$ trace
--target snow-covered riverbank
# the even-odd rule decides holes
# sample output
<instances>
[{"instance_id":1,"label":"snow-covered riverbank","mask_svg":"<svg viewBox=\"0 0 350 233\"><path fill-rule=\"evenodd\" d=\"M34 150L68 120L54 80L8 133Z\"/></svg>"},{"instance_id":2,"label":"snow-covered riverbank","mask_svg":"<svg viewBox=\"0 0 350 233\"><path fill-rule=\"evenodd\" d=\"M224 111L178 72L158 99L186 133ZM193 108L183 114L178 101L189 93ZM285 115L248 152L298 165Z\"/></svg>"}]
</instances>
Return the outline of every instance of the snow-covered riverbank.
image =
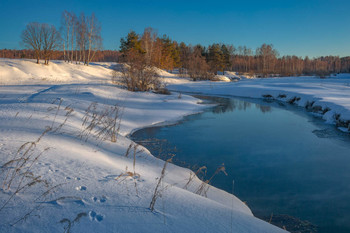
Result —
<instances>
[{"instance_id":1,"label":"snow-covered riverbank","mask_svg":"<svg viewBox=\"0 0 350 233\"><path fill-rule=\"evenodd\" d=\"M208 81L177 84L170 83L168 87L171 90L182 92L200 93L210 95L222 95L242 97L273 99L288 102L306 108L320 116L328 123L337 124L340 130L345 131L350 131L350 74L340 74L335 77L331 77L326 79L321 79L317 77L293 77L277 78L255 79L245 79L238 82L208 82Z\"/></svg>"},{"instance_id":2,"label":"snow-covered riverbank","mask_svg":"<svg viewBox=\"0 0 350 233\"><path fill-rule=\"evenodd\" d=\"M282 232L282 230L254 217L248 207L233 195L212 187L206 192L199 191L203 184L198 178L191 179L191 170L168 164L165 170L164 178L159 187L154 212L149 209L151 200L162 173L165 162L154 157L144 148L136 147L126 136L134 130L163 122L174 122L186 115L201 111L205 106L197 104L198 99L185 95L159 95L151 93L132 93L110 85L112 63L100 63L89 66L52 62L50 66L38 65L31 61L0 59L0 100L0 163L13 162L1 169L1 181L14 177L11 181L1 187L0 232L62 232L69 228L73 232ZM93 118L93 114L103 115L106 110L112 111L117 104L119 111L120 128L116 143L111 142L108 137L102 141L97 132L102 124L89 131L86 123ZM29 182L25 189L16 192L18 185ZM24 166L16 173L17 161L24 162ZM43 135L48 126L51 130ZM34 145L29 151L27 145Z\"/></svg>"}]
</instances>

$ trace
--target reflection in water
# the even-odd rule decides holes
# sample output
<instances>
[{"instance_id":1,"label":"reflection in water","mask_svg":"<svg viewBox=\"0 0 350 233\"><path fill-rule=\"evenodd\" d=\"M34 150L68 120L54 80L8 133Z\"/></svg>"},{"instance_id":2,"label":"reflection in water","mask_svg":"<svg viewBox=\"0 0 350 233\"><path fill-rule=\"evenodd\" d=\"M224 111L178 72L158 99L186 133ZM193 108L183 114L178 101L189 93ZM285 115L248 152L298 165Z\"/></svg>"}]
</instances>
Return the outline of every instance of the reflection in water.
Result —
<instances>
[{"instance_id":1,"label":"reflection in water","mask_svg":"<svg viewBox=\"0 0 350 233\"><path fill-rule=\"evenodd\" d=\"M220 104L212 109L213 113L219 114L227 112L231 112L235 110L246 110L246 109L251 107L251 103L247 102L243 102L238 100L228 99L224 100L226 101L220 101Z\"/></svg>"},{"instance_id":2,"label":"reflection in water","mask_svg":"<svg viewBox=\"0 0 350 233\"><path fill-rule=\"evenodd\" d=\"M210 100L214 101L219 104L212 109L212 112L216 114L220 114L237 110L240 111L245 111L253 106L254 106L258 109L263 113L271 112L271 107L267 105L253 104L249 102L240 100L238 99L225 98L211 97L206 97L206 100Z\"/></svg>"},{"instance_id":3,"label":"reflection in water","mask_svg":"<svg viewBox=\"0 0 350 233\"><path fill-rule=\"evenodd\" d=\"M271 112L272 110L273 109L269 106L263 105L255 104L256 108L261 109L259 110L263 113Z\"/></svg>"}]
</instances>

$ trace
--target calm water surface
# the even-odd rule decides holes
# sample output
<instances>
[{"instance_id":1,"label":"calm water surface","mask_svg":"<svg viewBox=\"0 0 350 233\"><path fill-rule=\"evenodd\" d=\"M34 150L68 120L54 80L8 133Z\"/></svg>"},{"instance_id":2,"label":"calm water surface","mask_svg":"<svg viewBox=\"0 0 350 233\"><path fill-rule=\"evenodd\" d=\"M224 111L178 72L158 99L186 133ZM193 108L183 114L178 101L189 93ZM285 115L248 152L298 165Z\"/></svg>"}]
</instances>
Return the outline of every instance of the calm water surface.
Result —
<instances>
[{"instance_id":1,"label":"calm water surface","mask_svg":"<svg viewBox=\"0 0 350 233\"><path fill-rule=\"evenodd\" d=\"M133 134L132 138L137 141L141 141L153 154L158 155L160 144L163 146L162 153L176 153L175 163L188 167L208 166L208 176L214 173L217 167L224 163L228 175L218 174L211 184L232 193L232 183L234 179L234 194L247 203L255 215L266 219L272 214L277 215L284 214L306 220L318 226L318 232L350 232L350 136L337 131L334 126L327 125L321 120L303 110L292 106L275 103L269 103L257 100L248 100L225 98L201 97L211 101L219 102L220 105L200 114L187 117L178 124L171 126L149 128L141 130Z\"/></svg>"}]
</instances>

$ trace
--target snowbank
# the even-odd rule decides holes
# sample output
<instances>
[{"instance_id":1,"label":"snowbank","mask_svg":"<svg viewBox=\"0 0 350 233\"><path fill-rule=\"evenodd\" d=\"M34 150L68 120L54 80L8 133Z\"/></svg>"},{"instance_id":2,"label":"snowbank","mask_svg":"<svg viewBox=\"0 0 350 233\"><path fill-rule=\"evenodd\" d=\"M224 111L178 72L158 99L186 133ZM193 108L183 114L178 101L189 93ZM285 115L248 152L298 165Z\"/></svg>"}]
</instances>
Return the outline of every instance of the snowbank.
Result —
<instances>
[{"instance_id":1,"label":"snowbank","mask_svg":"<svg viewBox=\"0 0 350 233\"><path fill-rule=\"evenodd\" d=\"M169 89L174 91L198 93L213 95L227 95L240 97L263 98L274 99L291 103L308 109L316 113L320 114L327 123L337 124L340 129L344 131L350 131L350 74L342 74L335 77L331 77L326 79L322 79L315 77L290 77L280 78L246 79L233 83L215 83L206 81L180 84L169 85Z\"/></svg>"},{"instance_id":2,"label":"snowbank","mask_svg":"<svg viewBox=\"0 0 350 233\"><path fill-rule=\"evenodd\" d=\"M229 82L231 81L231 79L224 75L215 75L212 80L212 81L216 81Z\"/></svg>"},{"instance_id":3,"label":"snowbank","mask_svg":"<svg viewBox=\"0 0 350 233\"><path fill-rule=\"evenodd\" d=\"M46 84L69 83L101 83L110 82L112 73L111 70L114 64L112 63L91 63L88 67L81 64L67 63L63 61L51 61L49 65L40 64L36 64L34 60L26 59L21 60L19 59L6 59L0 58L0 85L35 84Z\"/></svg>"}]
</instances>

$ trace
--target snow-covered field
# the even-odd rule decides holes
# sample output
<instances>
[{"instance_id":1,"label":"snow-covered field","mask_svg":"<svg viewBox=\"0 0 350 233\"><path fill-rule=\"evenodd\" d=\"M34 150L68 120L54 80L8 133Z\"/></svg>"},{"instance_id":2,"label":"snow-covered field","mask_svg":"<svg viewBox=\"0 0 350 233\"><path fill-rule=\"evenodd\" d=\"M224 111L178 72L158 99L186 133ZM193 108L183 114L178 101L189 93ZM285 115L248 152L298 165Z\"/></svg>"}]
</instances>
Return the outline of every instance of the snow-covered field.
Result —
<instances>
[{"instance_id":1,"label":"snow-covered field","mask_svg":"<svg viewBox=\"0 0 350 233\"><path fill-rule=\"evenodd\" d=\"M192 172L168 163L163 176L162 172L165 162L154 157L144 148L135 146L126 136L136 129L157 124L174 122L186 115L201 111L205 106L197 104L199 100L184 94L160 95L149 93L131 93L110 84L112 63L96 63L88 67L59 61L53 62L48 66L34 64L35 61L0 59L0 131L0 164L5 164L0 171L1 182L0 197L0 232L72 232L282 232L284 231L254 217L248 207L234 196L210 186L206 193L201 188L203 184L198 178L190 179ZM115 143L110 136L102 137L105 124L115 122L117 130L120 121L119 134ZM192 90L192 84L164 72L165 79L172 83L184 83L175 87L181 90ZM154 212L149 207L158 182L159 183ZM111 121L112 116L119 110L117 121ZM203 85L211 88L209 82Z\"/></svg>"}]
</instances>

